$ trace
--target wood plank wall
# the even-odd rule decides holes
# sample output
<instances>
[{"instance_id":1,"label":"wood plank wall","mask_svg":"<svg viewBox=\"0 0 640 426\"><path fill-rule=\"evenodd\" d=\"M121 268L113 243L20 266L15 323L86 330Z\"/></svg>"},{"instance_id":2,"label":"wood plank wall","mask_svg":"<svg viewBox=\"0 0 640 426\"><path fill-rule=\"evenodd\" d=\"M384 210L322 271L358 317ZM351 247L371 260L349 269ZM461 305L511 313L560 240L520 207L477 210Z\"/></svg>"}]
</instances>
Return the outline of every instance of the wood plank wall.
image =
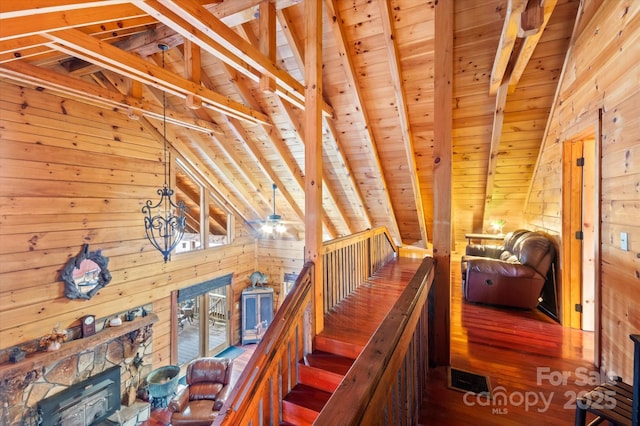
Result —
<instances>
[{"instance_id":1,"label":"wood plank wall","mask_svg":"<svg viewBox=\"0 0 640 426\"><path fill-rule=\"evenodd\" d=\"M640 43L640 2L633 0L614 1L586 1L584 7L584 22L580 22L560 91L536 170L527 209L525 213L529 226L562 236L562 142L567 140L580 129L597 122L598 111L602 108L601 177L601 242L599 247L601 302L601 366L606 371L613 372L630 382L633 372L632 364L633 348L628 334L640 332L640 199L638 184L640 180ZM620 232L628 232L629 250L624 252L620 246Z\"/></svg>"},{"instance_id":2,"label":"wood plank wall","mask_svg":"<svg viewBox=\"0 0 640 426\"><path fill-rule=\"evenodd\" d=\"M304 240L287 240L263 239L257 241L257 260L256 269L268 275L268 285L274 287L276 309L281 306L285 296L284 291L282 287L285 274L299 274L302 270L304 263Z\"/></svg>"},{"instance_id":3,"label":"wood plank wall","mask_svg":"<svg viewBox=\"0 0 640 426\"><path fill-rule=\"evenodd\" d=\"M167 265L145 238L141 208L148 198L157 199L156 190L163 183L162 145L145 133L139 123L128 118L125 111L108 110L51 95L47 92L0 82L0 256L0 351L40 337L57 325L67 328L79 325L78 319L89 313L102 319L151 302L160 320L154 327L153 368L170 363L170 296L172 291L234 272L233 292L236 303L258 261L255 239L239 224L235 230L236 236L232 245L176 255ZM91 250L101 249L108 258L112 281L89 301L68 300L63 294L63 285L58 279L59 272L70 256L78 255L83 243L89 243ZM234 335L239 342L239 313L231 303Z\"/></svg>"}]
</instances>

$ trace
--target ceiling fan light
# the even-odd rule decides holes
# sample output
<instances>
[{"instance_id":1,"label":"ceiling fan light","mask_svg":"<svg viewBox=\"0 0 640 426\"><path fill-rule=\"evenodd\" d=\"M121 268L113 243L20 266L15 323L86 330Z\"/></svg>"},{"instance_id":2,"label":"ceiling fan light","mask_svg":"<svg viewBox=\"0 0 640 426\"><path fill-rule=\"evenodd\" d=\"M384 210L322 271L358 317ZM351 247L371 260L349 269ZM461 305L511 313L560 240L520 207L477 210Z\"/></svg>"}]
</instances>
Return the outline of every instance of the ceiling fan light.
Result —
<instances>
[{"instance_id":1,"label":"ceiling fan light","mask_svg":"<svg viewBox=\"0 0 640 426\"><path fill-rule=\"evenodd\" d=\"M267 233L265 234L270 234L272 233L274 229L272 225L267 223L262 226L262 232Z\"/></svg>"},{"instance_id":2,"label":"ceiling fan light","mask_svg":"<svg viewBox=\"0 0 640 426\"><path fill-rule=\"evenodd\" d=\"M275 231L278 233L284 233L286 231L286 227L281 223L279 223L275 225Z\"/></svg>"}]
</instances>

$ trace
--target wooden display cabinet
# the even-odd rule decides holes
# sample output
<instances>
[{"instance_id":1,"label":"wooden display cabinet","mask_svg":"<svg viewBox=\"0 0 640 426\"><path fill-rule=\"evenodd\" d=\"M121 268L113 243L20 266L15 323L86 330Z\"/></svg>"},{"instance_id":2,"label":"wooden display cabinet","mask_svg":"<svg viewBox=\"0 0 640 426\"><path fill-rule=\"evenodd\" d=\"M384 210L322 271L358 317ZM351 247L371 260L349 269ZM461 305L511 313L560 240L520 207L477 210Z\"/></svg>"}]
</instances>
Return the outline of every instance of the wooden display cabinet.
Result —
<instances>
[{"instance_id":1,"label":"wooden display cabinet","mask_svg":"<svg viewBox=\"0 0 640 426\"><path fill-rule=\"evenodd\" d=\"M261 287L263 288L255 287L257 288L247 288L242 291L242 344L259 342L273 319L274 311L273 303L274 297L274 292L272 288Z\"/></svg>"}]
</instances>

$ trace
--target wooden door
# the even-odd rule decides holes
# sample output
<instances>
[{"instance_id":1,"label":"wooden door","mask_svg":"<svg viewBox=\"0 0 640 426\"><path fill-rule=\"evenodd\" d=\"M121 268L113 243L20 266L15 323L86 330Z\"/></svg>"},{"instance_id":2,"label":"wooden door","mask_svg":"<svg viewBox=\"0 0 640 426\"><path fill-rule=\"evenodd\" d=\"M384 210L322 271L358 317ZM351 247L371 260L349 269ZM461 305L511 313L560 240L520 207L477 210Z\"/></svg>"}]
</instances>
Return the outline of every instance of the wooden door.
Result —
<instances>
[{"instance_id":1,"label":"wooden door","mask_svg":"<svg viewBox=\"0 0 640 426\"><path fill-rule=\"evenodd\" d=\"M563 152L562 243L561 257L562 295L562 323L573 328L578 328L588 331L596 331L596 361L598 356L599 327L599 300L598 293L600 285L599 259L600 247L600 187L599 183L600 175L599 147L600 119L595 126L586 126L575 132L563 142Z\"/></svg>"}]
</instances>

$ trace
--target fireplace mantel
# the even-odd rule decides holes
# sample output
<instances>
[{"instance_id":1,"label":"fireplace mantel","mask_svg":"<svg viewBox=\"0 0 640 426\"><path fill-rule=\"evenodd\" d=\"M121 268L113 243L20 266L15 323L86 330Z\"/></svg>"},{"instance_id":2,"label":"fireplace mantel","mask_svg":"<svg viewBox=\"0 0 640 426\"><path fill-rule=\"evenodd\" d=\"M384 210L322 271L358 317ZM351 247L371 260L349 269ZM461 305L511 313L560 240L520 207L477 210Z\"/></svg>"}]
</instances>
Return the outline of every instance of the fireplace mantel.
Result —
<instances>
[{"instance_id":1,"label":"fireplace mantel","mask_svg":"<svg viewBox=\"0 0 640 426\"><path fill-rule=\"evenodd\" d=\"M48 365L66 357L80 353L87 349L143 328L158 321L158 316L153 313L149 313L145 316L141 316L137 317L132 321L123 322L122 325L114 327L106 327L102 330L91 336L66 342L62 344L60 349L50 352L35 352L26 356L24 359L16 363L5 363L0 365L0 383L10 383L18 377L22 380L34 370L39 370Z\"/></svg>"}]
</instances>

